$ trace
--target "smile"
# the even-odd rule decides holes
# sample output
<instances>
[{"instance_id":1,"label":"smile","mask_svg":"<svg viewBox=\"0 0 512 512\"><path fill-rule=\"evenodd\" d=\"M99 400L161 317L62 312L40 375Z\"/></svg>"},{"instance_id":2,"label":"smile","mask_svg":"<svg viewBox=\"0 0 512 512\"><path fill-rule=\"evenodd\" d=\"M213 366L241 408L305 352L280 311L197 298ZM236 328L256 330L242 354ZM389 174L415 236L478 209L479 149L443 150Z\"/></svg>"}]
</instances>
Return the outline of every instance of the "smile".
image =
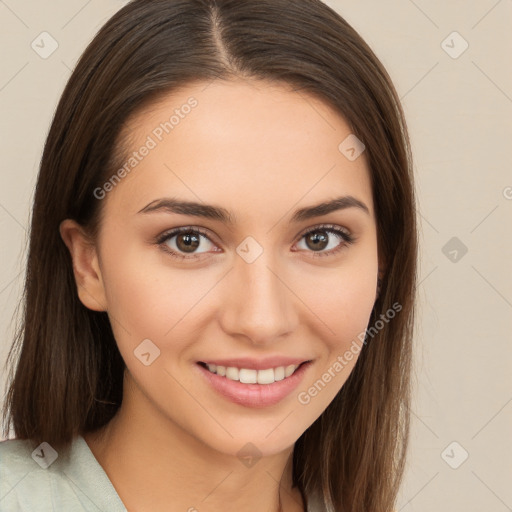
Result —
<instances>
[{"instance_id":1,"label":"smile","mask_svg":"<svg viewBox=\"0 0 512 512\"><path fill-rule=\"evenodd\" d=\"M219 365L203 363L198 363L210 371L210 372L233 381L238 381L245 384L271 384L289 377L298 369L300 365L294 365L280 366L273 368L262 369L258 370L245 368L229 367Z\"/></svg>"},{"instance_id":2,"label":"smile","mask_svg":"<svg viewBox=\"0 0 512 512\"><path fill-rule=\"evenodd\" d=\"M301 363L259 369L229 366L200 362L194 365L197 370L209 387L225 399L243 407L259 408L268 407L277 404L290 395L300 384L309 368L314 363L310 360Z\"/></svg>"}]
</instances>

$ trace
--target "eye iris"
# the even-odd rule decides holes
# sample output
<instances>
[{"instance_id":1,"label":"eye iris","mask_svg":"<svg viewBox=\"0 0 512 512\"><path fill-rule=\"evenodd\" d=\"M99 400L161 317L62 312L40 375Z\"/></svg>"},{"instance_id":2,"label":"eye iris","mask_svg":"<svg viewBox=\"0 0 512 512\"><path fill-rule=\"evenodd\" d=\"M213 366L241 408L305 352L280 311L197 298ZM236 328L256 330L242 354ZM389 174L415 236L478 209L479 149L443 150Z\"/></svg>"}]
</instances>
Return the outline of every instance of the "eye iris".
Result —
<instances>
[{"instance_id":1,"label":"eye iris","mask_svg":"<svg viewBox=\"0 0 512 512\"><path fill-rule=\"evenodd\" d=\"M306 238L306 242L309 248L319 250L323 249L327 246L328 242L328 237L323 233L319 231L316 231L309 234ZM309 241L313 243L313 245L310 245Z\"/></svg>"},{"instance_id":2,"label":"eye iris","mask_svg":"<svg viewBox=\"0 0 512 512\"><path fill-rule=\"evenodd\" d=\"M192 252L198 247L199 243L199 236L195 234L189 233L184 234L178 234L176 240L176 244L179 250L186 252Z\"/></svg>"}]
</instances>

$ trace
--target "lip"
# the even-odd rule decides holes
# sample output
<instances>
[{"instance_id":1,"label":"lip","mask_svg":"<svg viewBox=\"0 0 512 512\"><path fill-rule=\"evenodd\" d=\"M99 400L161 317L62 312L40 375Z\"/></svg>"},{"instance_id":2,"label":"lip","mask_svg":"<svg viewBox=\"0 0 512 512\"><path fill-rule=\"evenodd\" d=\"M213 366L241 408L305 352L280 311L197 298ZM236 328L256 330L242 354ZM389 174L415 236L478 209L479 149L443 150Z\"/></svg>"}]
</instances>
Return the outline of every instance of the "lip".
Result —
<instances>
[{"instance_id":1,"label":"lip","mask_svg":"<svg viewBox=\"0 0 512 512\"><path fill-rule=\"evenodd\" d=\"M213 373L196 362L194 366L210 386L222 396L235 403L247 407L258 408L262 408L274 405L278 403L293 392L303 379L304 375L313 362L303 360L297 363L289 363L292 364L298 364L303 363L292 375L280 381L275 382L271 384L246 384L231 380ZM241 366L242 368L255 369L263 369L272 367L272 365L261 368L250 368L246 366ZM286 366L281 363L276 366ZM230 360L234 367L234 360ZM292 360L287 358L286 361ZM213 362L209 364L217 364Z\"/></svg>"},{"instance_id":2,"label":"lip","mask_svg":"<svg viewBox=\"0 0 512 512\"><path fill-rule=\"evenodd\" d=\"M295 365L299 365L309 360L305 358L294 358L282 356L273 356L259 359L249 358L244 357L229 359L221 359L197 361L208 364L213 364L228 367L244 368L248 369L261 370L283 366Z\"/></svg>"}]
</instances>

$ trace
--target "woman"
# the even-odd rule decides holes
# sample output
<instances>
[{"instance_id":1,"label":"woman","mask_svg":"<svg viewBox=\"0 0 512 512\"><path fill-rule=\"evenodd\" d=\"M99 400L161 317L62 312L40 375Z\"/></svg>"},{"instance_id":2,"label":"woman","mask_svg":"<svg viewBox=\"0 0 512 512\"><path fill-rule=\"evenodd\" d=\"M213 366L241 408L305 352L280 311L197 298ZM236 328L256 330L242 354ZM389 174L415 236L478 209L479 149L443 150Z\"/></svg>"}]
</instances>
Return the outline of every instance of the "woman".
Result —
<instances>
[{"instance_id":1,"label":"woman","mask_svg":"<svg viewBox=\"0 0 512 512\"><path fill-rule=\"evenodd\" d=\"M338 14L318 0L133 0L108 21L84 52L62 95L45 146L34 201L22 323L9 357L13 370L4 416L5 430L11 422L16 438L0 443L1 510L302 511L391 511L394 507L407 449L409 388L416 274L416 228L411 156L403 112L389 76L365 42Z\"/></svg>"}]
</instances>

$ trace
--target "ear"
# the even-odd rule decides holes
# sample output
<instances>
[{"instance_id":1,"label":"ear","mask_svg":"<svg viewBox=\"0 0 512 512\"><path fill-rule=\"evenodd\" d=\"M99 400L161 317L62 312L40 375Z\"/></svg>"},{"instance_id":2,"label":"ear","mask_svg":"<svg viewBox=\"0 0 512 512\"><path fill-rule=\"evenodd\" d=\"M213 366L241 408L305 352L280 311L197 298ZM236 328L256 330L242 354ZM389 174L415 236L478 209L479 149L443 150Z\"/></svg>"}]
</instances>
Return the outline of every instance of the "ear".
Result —
<instances>
[{"instance_id":1,"label":"ear","mask_svg":"<svg viewBox=\"0 0 512 512\"><path fill-rule=\"evenodd\" d=\"M73 270L77 289L78 296L83 305L89 309L96 311L107 311L107 305L106 296L99 263L96 247L80 224L70 218L62 221L59 227L59 231L62 239L70 252L73 266Z\"/></svg>"}]
</instances>

